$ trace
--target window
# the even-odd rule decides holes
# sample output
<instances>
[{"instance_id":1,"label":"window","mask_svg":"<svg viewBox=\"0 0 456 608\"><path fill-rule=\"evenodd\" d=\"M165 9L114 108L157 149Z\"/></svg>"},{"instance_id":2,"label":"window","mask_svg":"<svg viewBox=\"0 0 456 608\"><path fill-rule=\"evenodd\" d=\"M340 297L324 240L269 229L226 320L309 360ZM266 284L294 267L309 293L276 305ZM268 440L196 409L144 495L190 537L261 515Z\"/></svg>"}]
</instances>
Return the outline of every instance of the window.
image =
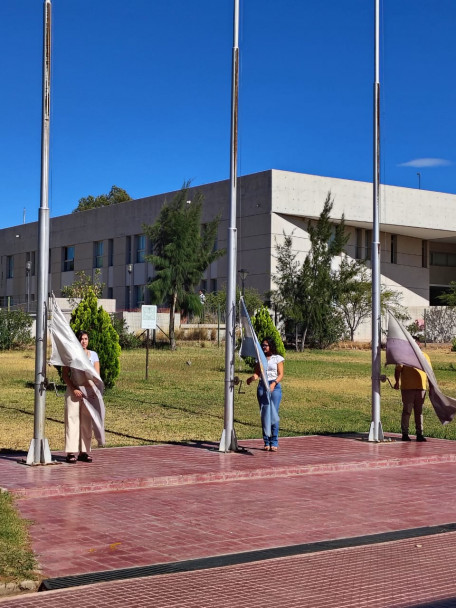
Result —
<instances>
[{"instance_id":1,"label":"window","mask_svg":"<svg viewBox=\"0 0 456 608\"><path fill-rule=\"evenodd\" d=\"M146 249L146 239L145 235L137 235L136 238L136 249L135 260L138 264L145 261Z\"/></svg>"},{"instance_id":2,"label":"window","mask_svg":"<svg viewBox=\"0 0 456 608\"><path fill-rule=\"evenodd\" d=\"M7 256L7 278L14 278L14 256L10 255L12 256Z\"/></svg>"},{"instance_id":3,"label":"window","mask_svg":"<svg viewBox=\"0 0 456 608\"><path fill-rule=\"evenodd\" d=\"M452 253L431 251L430 254L430 266L439 266L456 267L456 253Z\"/></svg>"},{"instance_id":4,"label":"window","mask_svg":"<svg viewBox=\"0 0 456 608\"><path fill-rule=\"evenodd\" d=\"M94 268L102 268L103 266L103 241L96 241L98 242L94 242Z\"/></svg>"},{"instance_id":5,"label":"window","mask_svg":"<svg viewBox=\"0 0 456 608\"><path fill-rule=\"evenodd\" d=\"M113 239L109 239L108 244L108 266L113 266L114 245L114 243Z\"/></svg>"},{"instance_id":6,"label":"window","mask_svg":"<svg viewBox=\"0 0 456 608\"><path fill-rule=\"evenodd\" d=\"M364 258L363 254L362 245L362 232L363 232L361 228L356 228L355 235L356 240L355 247L355 259L362 259Z\"/></svg>"},{"instance_id":7,"label":"window","mask_svg":"<svg viewBox=\"0 0 456 608\"><path fill-rule=\"evenodd\" d=\"M367 260L371 260L372 254L372 230L366 230L365 233L365 259Z\"/></svg>"},{"instance_id":8,"label":"window","mask_svg":"<svg viewBox=\"0 0 456 608\"><path fill-rule=\"evenodd\" d=\"M422 242L422 267L427 269L428 265L428 243L425 239Z\"/></svg>"},{"instance_id":9,"label":"window","mask_svg":"<svg viewBox=\"0 0 456 608\"><path fill-rule=\"evenodd\" d=\"M392 234L391 237L391 256L390 260L391 264L397 264L397 235Z\"/></svg>"},{"instance_id":10,"label":"window","mask_svg":"<svg viewBox=\"0 0 456 608\"><path fill-rule=\"evenodd\" d=\"M108 293L107 291L108 299L113 299L113 289L112 287L108 287Z\"/></svg>"},{"instance_id":11,"label":"window","mask_svg":"<svg viewBox=\"0 0 456 608\"><path fill-rule=\"evenodd\" d=\"M145 286L143 285L136 285L134 289L135 289L135 298L134 307L137 308L141 307L144 303L145 301L144 296L145 298Z\"/></svg>"},{"instance_id":12,"label":"window","mask_svg":"<svg viewBox=\"0 0 456 608\"><path fill-rule=\"evenodd\" d=\"M69 271L73 271L74 269L74 246L70 246L68 247L64 247L63 250L63 270L64 272Z\"/></svg>"},{"instance_id":13,"label":"window","mask_svg":"<svg viewBox=\"0 0 456 608\"><path fill-rule=\"evenodd\" d=\"M217 292L217 279L211 279L210 282L210 288L211 292Z\"/></svg>"}]
</instances>

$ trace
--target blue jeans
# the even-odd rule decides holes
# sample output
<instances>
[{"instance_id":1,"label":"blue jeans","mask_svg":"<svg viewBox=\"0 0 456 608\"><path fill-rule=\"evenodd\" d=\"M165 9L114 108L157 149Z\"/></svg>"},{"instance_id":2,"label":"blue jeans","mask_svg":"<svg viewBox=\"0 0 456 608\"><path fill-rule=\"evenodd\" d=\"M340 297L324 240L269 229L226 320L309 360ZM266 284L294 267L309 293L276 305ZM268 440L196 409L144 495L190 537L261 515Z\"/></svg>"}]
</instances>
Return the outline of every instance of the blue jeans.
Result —
<instances>
[{"instance_id":1,"label":"blue jeans","mask_svg":"<svg viewBox=\"0 0 456 608\"><path fill-rule=\"evenodd\" d=\"M269 437L263 435L264 444L276 447L278 446L279 423L271 424L271 436ZM282 388L280 382L271 393L271 401L272 405L279 415L279 408L282 396ZM260 406L265 403L267 403L267 393L264 386L261 380L258 385L257 394L258 402Z\"/></svg>"}]
</instances>

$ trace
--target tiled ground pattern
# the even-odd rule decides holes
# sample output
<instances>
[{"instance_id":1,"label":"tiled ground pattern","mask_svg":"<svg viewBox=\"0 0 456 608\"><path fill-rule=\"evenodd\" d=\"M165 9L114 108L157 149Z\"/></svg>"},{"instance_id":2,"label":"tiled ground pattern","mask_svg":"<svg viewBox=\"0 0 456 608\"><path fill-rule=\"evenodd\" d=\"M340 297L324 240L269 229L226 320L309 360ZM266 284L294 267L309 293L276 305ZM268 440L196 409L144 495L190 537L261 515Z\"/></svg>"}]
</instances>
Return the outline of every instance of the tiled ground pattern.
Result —
<instances>
[{"instance_id":1,"label":"tiled ground pattern","mask_svg":"<svg viewBox=\"0 0 456 608\"><path fill-rule=\"evenodd\" d=\"M399 441L377 444L345 438L325 436L312 436L297 438L282 438L279 454L264 453L261 448L262 442L253 440L239 442L246 450L239 453L219 454L216 444L195 443L188 445L165 445L102 449L93 451L94 461L90 466L80 463L75 465L61 464L43 467L29 467L16 464L20 457L15 454L9 456L0 454L0 486L27 496L62 495L75 493L176 485L209 481L224 481L239 479L281 477L294 474L313 474L318 471L323 472L372 468L385 468L401 466L409 463L456 462L456 442L437 440L424 444L413 442L405 444ZM56 461L63 462L63 454L55 454Z\"/></svg>"},{"instance_id":2,"label":"tiled ground pattern","mask_svg":"<svg viewBox=\"0 0 456 608\"><path fill-rule=\"evenodd\" d=\"M177 561L224 554L456 522L456 442L433 440L425 444L409 443L373 444L353 439L336 437L282 438L279 454L263 453L260 441L241 442L246 451L238 454L221 454L211 446L168 445L96 450L94 464L29 467L17 464L17 455L0 455L0 486L17 493L20 513L35 522L31 529L33 543L46 577L60 576ZM84 591L84 606L215 606L241 605L312 606L456 606L449 598L456 597L454 566L456 542L453 533L436 537L343 550L206 571L95 585ZM42 593L32 601L62 597L61 603L45 605L72 608L72 597L81 597L82 589ZM17 605L27 607L25 595ZM445 604L426 602L445 599Z\"/></svg>"},{"instance_id":3,"label":"tiled ground pattern","mask_svg":"<svg viewBox=\"0 0 456 608\"><path fill-rule=\"evenodd\" d=\"M456 522L456 488L454 484L456 465L438 464L422 466L290 477L282 479L235 481L225 484L213 483L107 493L85 494L64 497L23 500L18 503L21 515L36 522L32 529L33 547L38 555L46 576L51 577L198 558L236 552L296 544Z\"/></svg>"},{"instance_id":4,"label":"tiled ground pattern","mask_svg":"<svg viewBox=\"0 0 456 608\"><path fill-rule=\"evenodd\" d=\"M456 534L450 533L444 535L333 551L203 571L156 576L133 580L99 584L88 587L36 594L0 601L1 608L81 608L123 608L127 607L142 608L230 608L234 606L290 608L454 608L456 604L456 584L453 565L456 552Z\"/></svg>"}]
</instances>

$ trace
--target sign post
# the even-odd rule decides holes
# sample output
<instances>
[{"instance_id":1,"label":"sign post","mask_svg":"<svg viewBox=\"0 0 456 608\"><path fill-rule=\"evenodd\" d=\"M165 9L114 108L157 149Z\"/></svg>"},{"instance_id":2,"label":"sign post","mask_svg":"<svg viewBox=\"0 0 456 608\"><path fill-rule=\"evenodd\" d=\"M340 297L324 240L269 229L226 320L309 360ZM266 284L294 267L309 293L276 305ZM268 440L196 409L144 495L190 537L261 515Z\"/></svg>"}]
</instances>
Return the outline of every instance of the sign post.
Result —
<instances>
[{"instance_id":1,"label":"sign post","mask_svg":"<svg viewBox=\"0 0 456 608\"><path fill-rule=\"evenodd\" d=\"M142 305L141 310L142 315L141 320L141 328L147 330L146 347L146 371L145 375L146 381L148 378L148 372L149 350L149 335L150 329L156 330L157 324L157 305Z\"/></svg>"}]
</instances>

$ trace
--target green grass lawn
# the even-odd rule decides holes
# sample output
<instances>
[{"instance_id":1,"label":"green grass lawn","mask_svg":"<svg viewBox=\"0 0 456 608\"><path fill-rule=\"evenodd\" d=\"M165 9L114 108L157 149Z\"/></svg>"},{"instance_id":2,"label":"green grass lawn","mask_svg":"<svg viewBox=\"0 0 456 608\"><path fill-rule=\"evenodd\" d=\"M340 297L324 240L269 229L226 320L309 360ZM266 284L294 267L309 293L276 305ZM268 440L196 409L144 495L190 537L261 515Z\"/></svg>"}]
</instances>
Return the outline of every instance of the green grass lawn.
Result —
<instances>
[{"instance_id":1,"label":"green grass lawn","mask_svg":"<svg viewBox=\"0 0 456 608\"><path fill-rule=\"evenodd\" d=\"M36 580L37 576L36 568L37 566L35 558L30 549L27 531L27 522L19 518L15 510L11 496L7 492L0 493L0 582L6 583L11 582L19 582L27 579Z\"/></svg>"},{"instance_id":2,"label":"green grass lawn","mask_svg":"<svg viewBox=\"0 0 456 608\"><path fill-rule=\"evenodd\" d=\"M177 351L151 350L149 360L149 378L145 379L145 350L126 351L121 354L121 374L115 387L105 393L107 446L120 446L191 440L219 441L223 428L224 404L224 350L211 343L182 343ZM287 352L280 421L282 436L344 432L369 432L371 416L371 353L366 350L333 350L323 351ZM0 353L2 372L0 379L0 450L28 450L33 433L34 391L26 385L34 378L34 351L18 351ZM3 524L0 537L0 553L4 556L0 564L0 581L19 580L29 576L34 564L22 522L18 520L7 494L0 494L0 520ZM235 391L235 429L239 439L262 437L254 384L246 386L245 381L251 372L236 358L236 373L244 382ZM57 394L49 390L46 399L46 435L52 450L64 450L64 403L62 390ZM456 353L452 353L448 345L428 350L438 381L443 392L456 397ZM400 432L401 394L383 383L381 399L381 418L384 432ZM441 426L427 398L424 410L424 428L426 436L456 439L456 423ZM56 371L50 367L48 375L51 381L59 382ZM393 380L394 367L381 370Z\"/></svg>"},{"instance_id":3,"label":"green grass lawn","mask_svg":"<svg viewBox=\"0 0 456 608\"><path fill-rule=\"evenodd\" d=\"M224 401L224 350L210 343L183 343L177 351L150 350L148 380L145 379L145 350L126 351L121 354L121 374L115 387L105 393L107 446L135 445L171 441L200 440L219 441L223 427ZM345 432L368 432L371 418L371 356L368 350L333 350L325 351L287 352L281 411L281 435ZM0 353L3 372L0 379L0 448L14 450L27 450L33 434L34 391L26 386L26 382L33 380L34 368L33 351ZM239 439L261 437L255 385L246 386L245 381L251 372L236 358L236 373L243 381L240 392L235 390L235 427ZM46 399L46 434L52 450L63 450L63 390L58 393L48 391ZM456 353L452 353L449 347L428 350L442 391L456 397ZM382 384L381 405L381 418L384 432L400 432L401 395L387 384ZM456 438L455 424L442 426L436 417L427 398L425 406L425 433L432 437ZM49 368L49 379L58 382L56 370ZM390 366L382 371L393 380L394 368Z\"/></svg>"}]
</instances>

